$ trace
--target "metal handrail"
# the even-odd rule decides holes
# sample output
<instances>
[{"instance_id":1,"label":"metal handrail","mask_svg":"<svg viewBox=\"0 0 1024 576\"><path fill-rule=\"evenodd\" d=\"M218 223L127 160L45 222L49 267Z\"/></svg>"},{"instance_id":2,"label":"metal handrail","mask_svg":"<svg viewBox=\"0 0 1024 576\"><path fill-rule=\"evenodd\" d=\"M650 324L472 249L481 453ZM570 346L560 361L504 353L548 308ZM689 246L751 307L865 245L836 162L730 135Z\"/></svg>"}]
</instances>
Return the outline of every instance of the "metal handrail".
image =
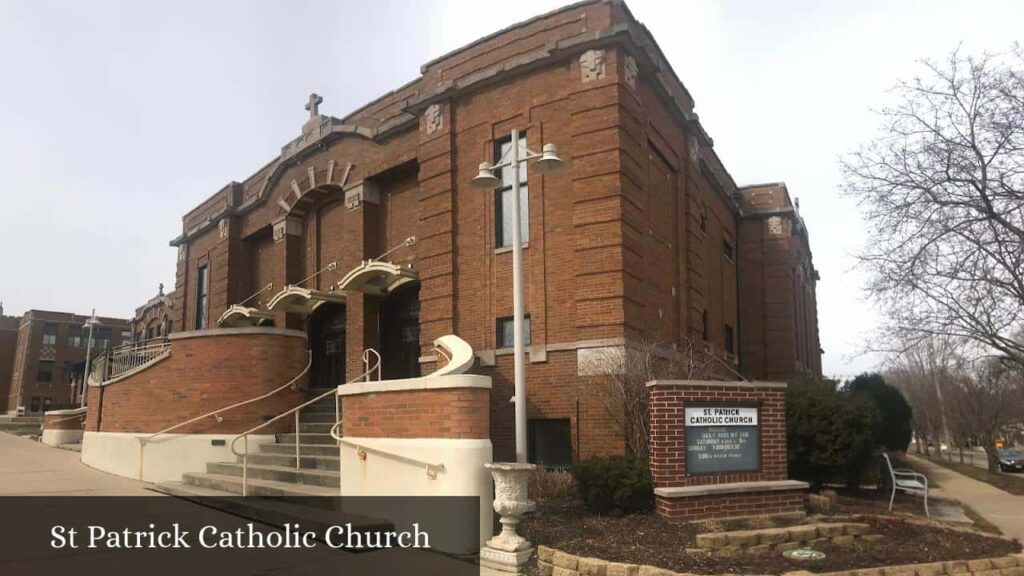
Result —
<instances>
[{"instance_id":1,"label":"metal handrail","mask_svg":"<svg viewBox=\"0 0 1024 576\"><path fill-rule=\"evenodd\" d=\"M366 348L361 356L365 367L370 365L371 356L375 356L375 369L377 373L377 381L381 381L381 355L375 350L371 348ZM371 375L374 370L370 368L364 375L365 381L371 381Z\"/></svg>"},{"instance_id":2,"label":"metal handrail","mask_svg":"<svg viewBox=\"0 0 1024 576\"><path fill-rule=\"evenodd\" d=\"M125 375L146 366L152 362L165 356L171 348L171 344L167 338L155 338L150 340L133 343L127 343L117 347L104 350L96 357L94 357L89 377L101 383L110 379Z\"/></svg>"},{"instance_id":3,"label":"metal handrail","mask_svg":"<svg viewBox=\"0 0 1024 576\"><path fill-rule=\"evenodd\" d=\"M296 382L307 374L310 369L312 361L312 356L311 351L307 351L307 363L301 372L287 383L263 395L230 405L174 425L152 434L146 437L139 437L140 447L140 452L139 471L138 476L139 480L143 480L144 450L146 443L158 436L211 416L219 423L223 420L220 413L229 411L239 407L265 399L289 387L294 389Z\"/></svg>"},{"instance_id":4,"label":"metal handrail","mask_svg":"<svg viewBox=\"0 0 1024 576\"><path fill-rule=\"evenodd\" d=\"M356 443L346 439L337 434L337 426L340 422L331 428L331 436L338 442L355 448L359 459L365 461L367 457L367 452L372 452L406 463L424 467L428 478L436 480L438 472L445 472L445 465L442 463L433 463L406 456L390 451L379 448L371 447Z\"/></svg>"},{"instance_id":5,"label":"metal handrail","mask_svg":"<svg viewBox=\"0 0 1024 576\"><path fill-rule=\"evenodd\" d=\"M242 497L247 496L248 435L271 424L290 414L294 414L295 420L294 439L295 451L295 469L301 469L300 436L300 411L304 408L325 398L331 394L335 394L336 422L340 420L336 388L332 388L324 393L270 419L236 436L229 445L231 452L237 457L241 457L243 466L242 477ZM371 349L366 349L363 354L364 364L367 368L364 373L349 381L345 384L355 383L366 378L375 371L380 375L380 355ZM244 439L244 453L239 453L236 449L236 445L239 439ZM371 368L368 363L371 355L366 353L371 350L376 357L375 363Z\"/></svg>"}]
</instances>

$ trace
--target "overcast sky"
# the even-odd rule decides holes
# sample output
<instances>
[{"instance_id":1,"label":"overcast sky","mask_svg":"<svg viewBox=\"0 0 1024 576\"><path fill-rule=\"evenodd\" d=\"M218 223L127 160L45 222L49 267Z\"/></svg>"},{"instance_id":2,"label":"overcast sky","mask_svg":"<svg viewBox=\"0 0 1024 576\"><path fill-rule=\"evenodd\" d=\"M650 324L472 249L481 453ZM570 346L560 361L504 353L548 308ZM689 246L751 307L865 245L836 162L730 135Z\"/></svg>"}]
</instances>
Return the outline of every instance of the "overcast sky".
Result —
<instances>
[{"instance_id":1,"label":"overcast sky","mask_svg":"<svg viewBox=\"0 0 1024 576\"><path fill-rule=\"evenodd\" d=\"M284 143L298 135L310 91L323 95L322 113L340 116L418 76L420 64L494 31L563 4L543 0L486 1L159 1L136 2L0 0L0 259L0 298L8 315L36 308L130 317L137 306L155 294L160 281L173 290L176 252L167 243L181 231L181 215L231 180L241 180L275 157ZM870 111L883 106L895 81L918 73L916 59L941 58L959 45L970 52L1007 50L1024 18L1024 2L862 0L857 2L634 0L627 5L649 28L696 101L696 108L728 170L740 184L783 180L802 205L820 278L818 295L825 373L846 376L872 368L878 359L856 354L878 320L864 297L852 255L868 238L851 202L840 197L837 157L876 134L879 120Z\"/></svg>"}]
</instances>

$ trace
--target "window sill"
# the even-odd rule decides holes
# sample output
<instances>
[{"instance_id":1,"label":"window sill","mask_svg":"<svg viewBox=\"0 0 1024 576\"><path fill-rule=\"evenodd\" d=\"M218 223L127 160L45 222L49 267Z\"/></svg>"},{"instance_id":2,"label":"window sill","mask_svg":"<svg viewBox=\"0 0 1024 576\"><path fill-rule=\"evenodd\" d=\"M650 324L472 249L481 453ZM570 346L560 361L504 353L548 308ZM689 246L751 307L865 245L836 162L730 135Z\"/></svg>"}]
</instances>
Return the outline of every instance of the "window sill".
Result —
<instances>
[{"instance_id":1,"label":"window sill","mask_svg":"<svg viewBox=\"0 0 1024 576\"><path fill-rule=\"evenodd\" d=\"M501 254L508 253L512 252L512 246L506 246L497 248L493 251L495 255ZM529 243L525 241L522 245L522 248L525 249L529 247Z\"/></svg>"}]
</instances>

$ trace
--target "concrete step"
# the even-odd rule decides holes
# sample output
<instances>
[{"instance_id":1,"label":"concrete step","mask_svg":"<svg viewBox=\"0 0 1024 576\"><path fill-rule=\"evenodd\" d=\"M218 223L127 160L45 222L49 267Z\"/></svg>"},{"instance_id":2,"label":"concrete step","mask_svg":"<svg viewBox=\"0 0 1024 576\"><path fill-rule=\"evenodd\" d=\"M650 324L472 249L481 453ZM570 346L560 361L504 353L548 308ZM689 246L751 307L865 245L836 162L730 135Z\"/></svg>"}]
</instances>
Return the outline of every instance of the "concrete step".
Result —
<instances>
[{"instance_id":1,"label":"concrete step","mask_svg":"<svg viewBox=\"0 0 1024 576\"><path fill-rule=\"evenodd\" d=\"M334 414L336 410L335 401L330 396L316 403L311 404L303 409L303 414L316 412L321 413L329 413Z\"/></svg>"},{"instance_id":2,"label":"concrete step","mask_svg":"<svg viewBox=\"0 0 1024 576\"><path fill-rule=\"evenodd\" d=\"M329 470L336 471L340 470L340 459L337 449L332 447L332 455L308 455L300 446L300 466L304 469ZM268 453L260 452L249 455L249 464L291 467L295 466L294 446L287 453Z\"/></svg>"},{"instance_id":3,"label":"concrete step","mask_svg":"<svg viewBox=\"0 0 1024 576\"><path fill-rule=\"evenodd\" d=\"M311 444L300 444L299 449L300 453L304 456L328 456L339 457L339 448L335 445ZM259 454L289 455L294 459L295 449L294 443L288 444L264 443L259 446Z\"/></svg>"},{"instance_id":4,"label":"concrete step","mask_svg":"<svg viewBox=\"0 0 1024 576\"><path fill-rule=\"evenodd\" d=\"M250 462L247 468L248 480L257 479L310 486L339 488L340 484L340 472L336 470L326 470L301 468L297 469L293 467L261 464L254 464ZM216 475L241 477L243 473L243 465L239 463L207 463L207 473Z\"/></svg>"},{"instance_id":5,"label":"concrete step","mask_svg":"<svg viewBox=\"0 0 1024 576\"><path fill-rule=\"evenodd\" d=\"M334 424L336 421L336 416L333 409L329 412L311 412L301 411L300 423L325 423Z\"/></svg>"},{"instance_id":6,"label":"concrete step","mask_svg":"<svg viewBox=\"0 0 1024 576\"><path fill-rule=\"evenodd\" d=\"M330 431L334 424L333 422L306 422L300 420L300 432L303 434L310 433L325 434L329 434Z\"/></svg>"},{"instance_id":7,"label":"concrete step","mask_svg":"<svg viewBox=\"0 0 1024 576\"><path fill-rule=\"evenodd\" d=\"M301 444L336 445L336 441L327 433L300 433L299 438L300 445ZM277 443L294 445L295 441L295 433L276 434Z\"/></svg>"},{"instance_id":8,"label":"concrete step","mask_svg":"<svg viewBox=\"0 0 1024 576\"><path fill-rule=\"evenodd\" d=\"M389 521L343 512L340 499L324 497L290 498L286 501L275 498L250 497L242 498L235 493L178 482L165 482L154 485L151 489L158 492L178 497L269 525L282 527L288 524L300 524L303 528L321 533L333 526L350 523L359 530L394 530L393 524Z\"/></svg>"},{"instance_id":9,"label":"concrete step","mask_svg":"<svg viewBox=\"0 0 1024 576\"><path fill-rule=\"evenodd\" d=\"M297 484L250 477L247 481L249 495L254 496L339 496L339 488ZM242 495L242 476L237 476L202 473L183 473L182 478L182 483L192 486L216 490L236 495Z\"/></svg>"}]
</instances>

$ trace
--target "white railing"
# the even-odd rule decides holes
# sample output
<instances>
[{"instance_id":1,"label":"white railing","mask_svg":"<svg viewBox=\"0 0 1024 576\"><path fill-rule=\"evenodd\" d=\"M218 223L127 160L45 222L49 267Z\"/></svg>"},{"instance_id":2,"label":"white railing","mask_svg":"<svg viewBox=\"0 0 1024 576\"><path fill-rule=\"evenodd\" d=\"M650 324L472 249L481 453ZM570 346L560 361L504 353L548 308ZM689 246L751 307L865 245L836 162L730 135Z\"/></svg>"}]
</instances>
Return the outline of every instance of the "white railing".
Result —
<instances>
[{"instance_id":1,"label":"white railing","mask_svg":"<svg viewBox=\"0 0 1024 576\"><path fill-rule=\"evenodd\" d=\"M322 394L301 404L242 433L235 437L230 444L231 451L237 457L241 457L243 466L242 477L242 496L248 496L247 482L248 447L248 436L289 415L294 415L294 429L295 469L301 469L301 450L300 446L301 427L300 414L301 410L333 394L335 395L335 425L331 428L332 436L340 421L340 408L336 388L332 388ZM379 380L381 359L379 353L372 349L366 349L362 356L365 368L364 373L345 383L348 384L363 381L369 381L370 375L376 372ZM240 439L244 440L244 452L240 453L236 450L236 444ZM370 365L371 358L375 360L374 365Z\"/></svg>"},{"instance_id":2,"label":"white railing","mask_svg":"<svg viewBox=\"0 0 1024 576\"><path fill-rule=\"evenodd\" d=\"M161 338L137 343L129 343L106 351L94 359L91 370L91 379L98 382L103 382L126 375L142 368L170 354L171 344L167 339Z\"/></svg>"},{"instance_id":3,"label":"white railing","mask_svg":"<svg viewBox=\"0 0 1024 576\"><path fill-rule=\"evenodd\" d=\"M147 442L151 442L154 438L203 419L213 417L219 424L223 419L220 414L270 397L287 388L295 389L297 382L309 372L312 360L312 353L307 350L307 363L301 372L287 383L262 395L224 407L218 409L174 425L145 437L139 437L140 449L138 476L139 480L143 480L144 458L144 450Z\"/></svg>"}]
</instances>

